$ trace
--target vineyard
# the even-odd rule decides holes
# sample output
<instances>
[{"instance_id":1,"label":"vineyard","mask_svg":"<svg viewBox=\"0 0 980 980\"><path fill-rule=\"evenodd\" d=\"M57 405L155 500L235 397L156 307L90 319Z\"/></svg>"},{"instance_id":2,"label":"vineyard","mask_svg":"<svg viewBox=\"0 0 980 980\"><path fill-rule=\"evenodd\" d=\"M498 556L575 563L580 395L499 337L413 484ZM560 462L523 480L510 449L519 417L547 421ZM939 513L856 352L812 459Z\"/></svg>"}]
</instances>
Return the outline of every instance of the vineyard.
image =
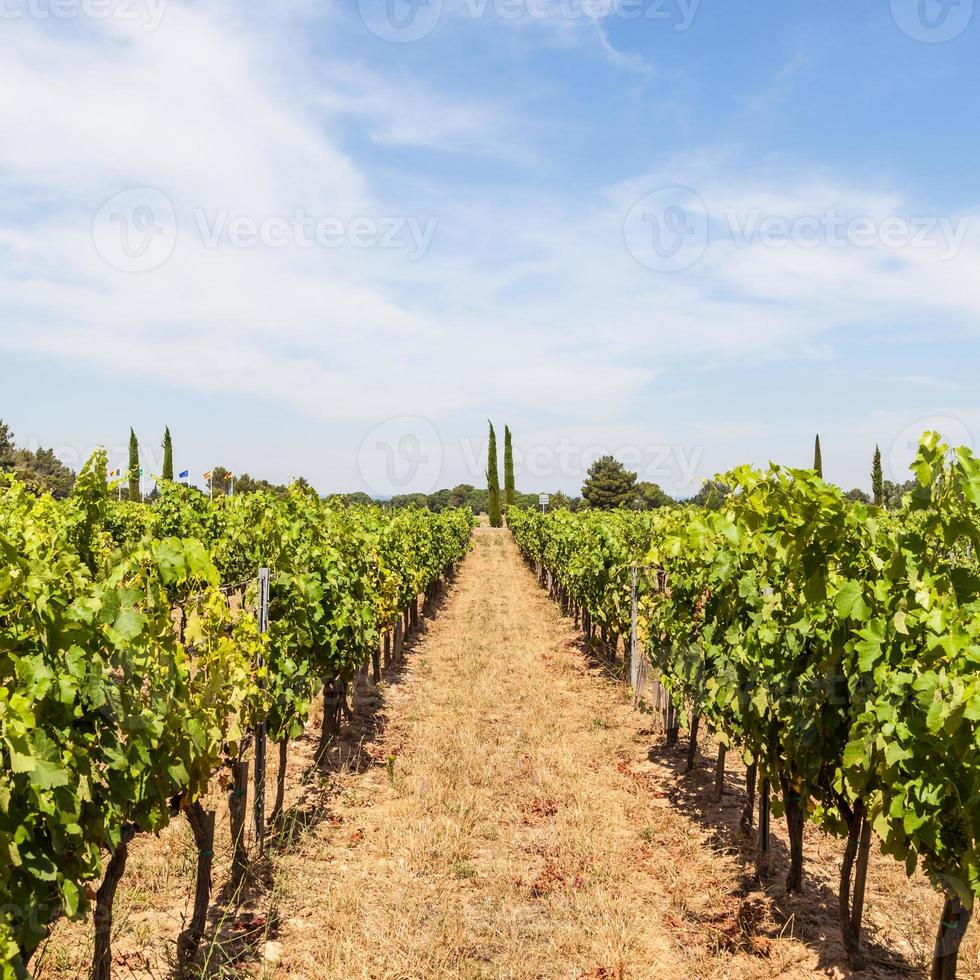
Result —
<instances>
[{"instance_id":1,"label":"vineyard","mask_svg":"<svg viewBox=\"0 0 980 980\"><path fill-rule=\"evenodd\" d=\"M257 851L267 829L281 817L288 746L305 728L313 703L322 690L324 749L347 712L349 682L364 664L378 677L382 662L399 658L406 634L418 625L420 596L430 603L466 553L474 519L469 511L425 512L323 504L310 489L297 485L284 497L262 493L213 500L177 484L166 483L153 506L117 501L106 479L106 455L98 451L86 465L66 501L32 495L13 479L0 484L0 747L4 762L0 776L0 946L3 977L27 977L32 956L58 919L94 917L93 977L110 976L113 901L134 835L159 831L181 815L190 823L198 850L194 912L177 942L180 961L192 962L203 935L210 898L216 815L201 802L215 782L227 791L235 853L232 885L240 884L250 859L243 842L250 794ZM280 762L274 800L265 818L265 741L277 742Z\"/></svg>"},{"instance_id":2,"label":"vineyard","mask_svg":"<svg viewBox=\"0 0 980 980\"><path fill-rule=\"evenodd\" d=\"M342 870L318 883L338 904L306 898L340 941L316 952L294 975L469 975L470 953L460 953L457 935L438 930L473 928L462 949L527 948L528 963L512 962L500 974L614 977L670 969L657 924L676 922L669 910L647 915L663 888L655 876L644 886L624 837L656 831L662 820L665 856L683 843L682 817L654 817L619 786L634 776L621 755L607 754L607 706L573 659L565 676L538 673L556 660L553 626L541 619L516 547L587 650L633 686L626 725L645 717L669 753L683 753L689 777L706 743L712 755L719 800L728 768L742 766L740 835L753 842L760 882L776 871L770 817L785 820L785 895L805 893L813 876L807 826L840 844L837 906L843 956L856 971L870 966L865 915L878 850L943 896L931 943L934 980L953 980L980 885L980 460L925 436L913 467L915 486L897 512L851 501L811 470L741 468L721 477L731 490L716 510L693 507L543 513L510 507L507 532L485 527L460 602L465 631L436 637L416 668L419 700L370 758L385 761L373 842L380 865L352 863L346 851L364 839L364 828L344 834ZM407 638L454 580L473 537L470 510L386 509L321 500L300 483L286 492L209 498L165 481L153 503L118 502L100 451L63 501L36 495L12 478L0 484L0 945L4 978L26 978L54 929L90 922L92 977L109 978L118 926L113 908L132 846L183 822L193 840L192 904L173 940L175 975L201 975L210 913L214 913L215 854L228 841L226 896L256 880L266 846L286 818L289 753L315 747L304 763L316 770L355 713L358 677L380 682L401 661ZM418 902L413 930L391 946L368 943L372 891L383 929ZM479 914L470 919L449 881L477 889ZM697 875L715 880L722 872L709 854L697 859ZM548 944L531 927L551 901ZM267 743L276 745L277 773L266 792ZM699 960L706 975L725 975L731 960ZM314 865L330 836L312 836ZM724 941L760 954L753 938ZM685 932L681 950L689 959L698 944ZM526 871L527 854L543 856L545 864ZM309 871L281 857L297 880ZM632 910L621 896L628 888L640 900ZM515 903L528 906L523 920L511 916Z\"/></svg>"},{"instance_id":3,"label":"vineyard","mask_svg":"<svg viewBox=\"0 0 980 980\"><path fill-rule=\"evenodd\" d=\"M790 846L786 891L805 889L804 833L808 821L843 839L838 911L843 944L853 968L864 967L861 932L868 853L874 839L911 874L919 867L946 898L935 936L934 980L955 978L958 954L980 887L980 517L980 462L964 449L952 453L934 436L925 436L913 466L916 485L900 514L852 502L809 470L740 468L722 479L733 491L719 510L666 509L648 514L601 512L538 514L511 509L507 520L525 557L595 648L628 656L632 639L655 675L655 701L668 742L676 742L681 724L690 732L689 767L693 765L699 730L706 728L719 740L719 784L727 752L738 753L749 767L742 827L753 827L757 800L761 852L766 852L770 813L785 817Z\"/></svg>"}]
</instances>

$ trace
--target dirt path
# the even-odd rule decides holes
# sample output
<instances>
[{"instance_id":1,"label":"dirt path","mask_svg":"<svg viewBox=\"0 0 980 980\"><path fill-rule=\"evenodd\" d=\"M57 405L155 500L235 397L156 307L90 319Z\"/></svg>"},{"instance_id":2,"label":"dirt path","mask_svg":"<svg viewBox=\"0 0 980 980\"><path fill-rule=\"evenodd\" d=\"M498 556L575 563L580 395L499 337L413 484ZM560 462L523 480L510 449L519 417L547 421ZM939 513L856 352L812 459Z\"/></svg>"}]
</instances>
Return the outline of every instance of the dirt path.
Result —
<instances>
[{"instance_id":1,"label":"dirt path","mask_svg":"<svg viewBox=\"0 0 980 980\"><path fill-rule=\"evenodd\" d=\"M715 831L674 809L664 790L647 784L649 736L641 735L644 718L626 705L624 689L587 663L568 620L563 620L520 561L510 534L481 528L447 602L415 649L402 682L383 689L387 725L377 744L367 747L379 764L339 779L330 819L320 822L277 860L282 974L292 977L652 977L802 975L813 956L800 942L742 936L740 924L775 934L765 905L740 895L740 864L707 846Z\"/></svg>"}]
</instances>

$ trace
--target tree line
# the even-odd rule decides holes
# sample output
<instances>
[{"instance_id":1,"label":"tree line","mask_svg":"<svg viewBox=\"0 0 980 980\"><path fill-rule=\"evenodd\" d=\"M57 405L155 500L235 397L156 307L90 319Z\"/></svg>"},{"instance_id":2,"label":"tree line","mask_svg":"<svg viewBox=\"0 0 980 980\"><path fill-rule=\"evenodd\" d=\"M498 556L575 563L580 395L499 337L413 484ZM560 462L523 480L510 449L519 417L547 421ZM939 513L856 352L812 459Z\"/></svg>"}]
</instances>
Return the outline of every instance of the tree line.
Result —
<instances>
[{"instance_id":1,"label":"tree line","mask_svg":"<svg viewBox=\"0 0 980 980\"><path fill-rule=\"evenodd\" d=\"M715 479L705 480L698 492L690 498L675 500L663 491L657 484L639 481L636 473L630 471L612 456L606 455L595 461L588 471L580 500L573 502L563 494L554 494L550 502L552 507L566 506L571 510L587 508L604 510L620 508L635 510L650 510L675 504L691 504L712 509L719 509L732 488L723 481ZM914 480L896 483L883 478L880 448L876 446L871 460L871 495L856 487L843 494L851 502L871 503L892 510L901 508L904 496L914 489ZM814 445L813 472L823 480L822 448L817 434Z\"/></svg>"},{"instance_id":2,"label":"tree line","mask_svg":"<svg viewBox=\"0 0 980 980\"><path fill-rule=\"evenodd\" d=\"M656 483L640 480L638 474L629 470L612 455L604 455L589 466L580 496L572 497L560 490L549 494L548 509L566 509L570 511L625 509L637 511L649 511L664 507L690 504L714 510L720 508L732 488L717 479L705 480L696 494L688 498L673 498ZM487 513L491 526L501 526L506 508L538 509L539 494L517 492L515 487L512 433L507 425L504 431L504 488L500 488L496 434L492 423L488 423L489 435L485 490L465 483L430 493L417 493L395 496L390 501L392 507L418 506L436 512L454 507L468 507L476 514ZM871 495L856 487L843 495L852 502L872 503L893 510L901 509L903 496L912 490L915 482L894 483L883 478L880 448L876 446L873 454L871 472ZM823 479L822 450L818 434L814 443L813 471ZM356 502L357 494L348 496Z\"/></svg>"},{"instance_id":3,"label":"tree line","mask_svg":"<svg viewBox=\"0 0 980 980\"><path fill-rule=\"evenodd\" d=\"M70 494L75 482L75 473L57 458L53 449L40 448L36 450L17 447L14 441L14 435L9 426L0 419L0 472L11 473L32 492L39 494L48 492L58 499L63 499Z\"/></svg>"},{"instance_id":4,"label":"tree line","mask_svg":"<svg viewBox=\"0 0 980 980\"><path fill-rule=\"evenodd\" d=\"M76 483L76 473L56 456L52 448L31 449L16 446L14 434L9 425L0 420L0 473L10 473L30 492L36 494L50 493L55 499L64 499L70 495ZM139 442L134 429L130 429L128 445L128 466L119 472L125 497L132 501L155 500L159 494L159 482L174 482L173 443L170 431L166 426L161 446L163 453L160 474L149 474L156 484L148 494L141 494L141 481L144 475ZM290 484L282 484L254 477L247 473L235 474L223 466L215 466L211 471L211 491L215 497L237 493L270 492L282 497L286 495L290 485L311 486L304 477L299 477ZM372 499L367 494L335 495L353 502L371 503Z\"/></svg>"},{"instance_id":5,"label":"tree line","mask_svg":"<svg viewBox=\"0 0 980 980\"><path fill-rule=\"evenodd\" d=\"M674 499L655 483L642 480L610 454L597 459L588 470L579 496L571 496L560 490L549 493L549 508L570 510L622 508L641 511L688 503L712 509L720 508L730 488L716 479L706 480L693 497ZM507 506L536 510L539 506L539 494L516 491L512 431L504 425L504 488L500 487L496 435L490 422L485 489L465 483L431 492L396 495L385 503L396 509L413 506L437 512L459 507L469 508L474 514L487 513L492 526L501 526ZM67 498L75 485L75 473L56 456L53 449L17 448L11 428L0 419L0 472L10 472L33 493L49 493L57 499ZM127 498L134 501L157 499L160 481L174 481L173 440L167 426L162 439L163 460L160 475L152 475L156 483L150 493L142 494L142 469L139 442L134 430L130 429L128 467L120 473ZM876 446L871 463L871 494L855 487L844 494L852 502L872 503L893 510L901 508L903 497L913 489L914 481L898 483L883 479L880 448ZM234 474L224 466L215 466L210 472L209 496L266 492L285 497L289 486L246 474ZM376 502L368 493L360 492L330 494L325 498L355 505ZM822 478L823 471L820 435L815 436L813 471ZM309 482L300 476L295 482L309 488Z\"/></svg>"}]
</instances>

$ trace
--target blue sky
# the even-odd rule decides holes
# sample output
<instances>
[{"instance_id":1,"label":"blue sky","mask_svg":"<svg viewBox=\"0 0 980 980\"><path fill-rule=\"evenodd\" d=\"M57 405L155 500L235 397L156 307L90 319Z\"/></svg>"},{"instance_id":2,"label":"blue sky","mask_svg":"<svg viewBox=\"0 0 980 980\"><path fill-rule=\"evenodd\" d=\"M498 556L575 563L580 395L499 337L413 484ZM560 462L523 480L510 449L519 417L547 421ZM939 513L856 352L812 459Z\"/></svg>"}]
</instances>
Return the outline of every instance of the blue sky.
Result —
<instances>
[{"instance_id":1,"label":"blue sky","mask_svg":"<svg viewBox=\"0 0 980 980\"><path fill-rule=\"evenodd\" d=\"M321 489L389 493L482 481L486 418L513 427L522 489L577 491L590 459L607 450L677 495L693 494L702 479L741 462L807 465L819 430L827 478L866 487L872 447L881 444L887 474L902 479L917 431L937 426L956 442L975 445L980 429L977 388L980 239L977 184L980 23L971 0L745 3L697 0L427 0L293 1L269 5L153 0L6 0L0 13L0 413L24 444L53 445L72 466L99 443L120 461L133 424L153 469L164 424L173 430L178 466L198 475L217 463L279 480L304 473Z\"/></svg>"}]
</instances>

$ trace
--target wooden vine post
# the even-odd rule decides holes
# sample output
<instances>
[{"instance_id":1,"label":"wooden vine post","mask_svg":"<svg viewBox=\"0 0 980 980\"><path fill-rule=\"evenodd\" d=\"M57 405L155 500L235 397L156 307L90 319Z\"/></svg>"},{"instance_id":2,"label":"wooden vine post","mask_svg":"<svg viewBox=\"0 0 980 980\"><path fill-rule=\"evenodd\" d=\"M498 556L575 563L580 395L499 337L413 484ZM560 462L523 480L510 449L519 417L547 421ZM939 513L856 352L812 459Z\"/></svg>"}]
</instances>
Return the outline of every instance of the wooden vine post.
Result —
<instances>
[{"instance_id":1,"label":"wooden vine post","mask_svg":"<svg viewBox=\"0 0 980 980\"><path fill-rule=\"evenodd\" d=\"M325 758L332 738L339 733L343 715L347 710L347 684L341 676L334 676L325 682L323 690L323 707L321 727L321 735L315 756L317 763L321 763Z\"/></svg>"},{"instance_id":2,"label":"wooden vine post","mask_svg":"<svg viewBox=\"0 0 980 980\"><path fill-rule=\"evenodd\" d=\"M245 837L245 831L247 811L248 761L240 756L230 763L232 778L229 793L229 817L232 845L232 867L231 880L232 888L237 890L243 882L248 869L248 858Z\"/></svg>"},{"instance_id":3,"label":"wooden vine post","mask_svg":"<svg viewBox=\"0 0 980 980\"><path fill-rule=\"evenodd\" d=\"M965 908L960 898L947 892L936 938L931 976L931 980L956 980L958 954L963 938L972 916L972 909Z\"/></svg>"},{"instance_id":4,"label":"wooden vine post","mask_svg":"<svg viewBox=\"0 0 980 980\"><path fill-rule=\"evenodd\" d=\"M698 739L700 724L700 714L692 706L690 721L689 740L686 767L686 772L690 773L694 771L696 766L698 750Z\"/></svg>"},{"instance_id":5,"label":"wooden vine post","mask_svg":"<svg viewBox=\"0 0 980 980\"><path fill-rule=\"evenodd\" d=\"M679 738L680 723L678 709L675 704L672 696L668 690L666 698L665 717L666 739L666 743L668 747L673 747L677 745Z\"/></svg>"},{"instance_id":6,"label":"wooden vine post","mask_svg":"<svg viewBox=\"0 0 980 980\"><path fill-rule=\"evenodd\" d=\"M867 875L870 852L872 828L871 821L865 816L862 822L862 827L858 851L851 919L852 925L856 938L860 941L865 898Z\"/></svg>"},{"instance_id":7,"label":"wooden vine post","mask_svg":"<svg viewBox=\"0 0 980 980\"><path fill-rule=\"evenodd\" d=\"M253 781L253 814L257 848L260 855L264 853L265 823L265 783L267 736L267 726L264 718L256 728L254 737L255 747ZM270 570L267 566L259 569L258 580L258 625L260 633L265 634L269 629ZM258 665L260 670L265 666L260 654ZM264 687L264 681L260 679L259 686Z\"/></svg>"},{"instance_id":8,"label":"wooden vine post","mask_svg":"<svg viewBox=\"0 0 980 980\"><path fill-rule=\"evenodd\" d=\"M633 693L633 702L634 706L638 704L642 693L641 682L640 656L638 646L638 566L634 563L631 568L631 618L629 648L630 676Z\"/></svg>"},{"instance_id":9,"label":"wooden vine post","mask_svg":"<svg viewBox=\"0 0 980 980\"><path fill-rule=\"evenodd\" d=\"M847 816L848 834L842 861L838 898L839 922L844 949L851 967L857 971L865 968L865 960L860 948L860 935L871 828L863 800L858 798ZM852 874L854 879L852 896ZM855 858L858 866L855 871Z\"/></svg>"},{"instance_id":10,"label":"wooden vine post","mask_svg":"<svg viewBox=\"0 0 980 980\"><path fill-rule=\"evenodd\" d=\"M769 869L770 845L770 814L771 792L770 781L767 777L763 777L759 792L759 831L758 844L760 856L760 873L767 873Z\"/></svg>"},{"instance_id":11,"label":"wooden vine post","mask_svg":"<svg viewBox=\"0 0 980 980\"><path fill-rule=\"evenodd\" d=\"M754 760L746 769L746 797L740 821L740 829L746 835L750 834L754 821L754 817L757 777L757 764Z\"/></svg>"},{"instance_id":12,"label":"wooden vine post","mask_svg":"<svg viewBox=\"0 0 980 980\"><path fill-rule=\"evenodd\" d=\"M180 964L186 965L195 957L203 938L212 884L212 872L214 852L215 811L206 811L199 800L195 800L187 809L186 814L197 848L197 863L194 901L191 918L185 929L179 934L177 944L177 957Z\"/></svg>"},{"instance_id":13,"label":"wooden vine post","mask_svg":"<svg viewBox=\"0 0 980 980\"><path fill-rule=\"evenodd\" d=\"M285 788L289 741L287 736L278 743L279 763L277 774L276 795L270 818L273 824L278 823L282 816L284 805Z\"/></svg>"},{"instance_id":14,"label":"wooden vine post","mask_svg":"<svg viewBox=\"0 0 980 980\"><path fill-rule=\"evenodd\" d=\"M790 848L790 867L787 875L786 886L787 893L798 892L802 889L804 856L803 851L803 843L805 823L805 801L802 795L786 776L782 774L781 781Z\"/></svg>"},{"instance_id":15,"label":"wooden vine post","mask_svg":"<svg viewBox=\"0 0 980 980\"><path fill-rule=\"evenodd\" d=\"M715 778L715 792L717 801L721 803L724 793L724 783L727 749L725 743L719 744Z\"/></svg>"},{"instance_id":16,"label":"wooden vine post","mask_svg":"<svg viewBox=\"0 0 980 980\"><path fill-rule=\"evenodd\" d=\"M111 943L114 895L125 870L129 843L135 835L136 828L130 825L123 828L121 838L108 863L103 880L97 892L94 914L95 933L92 972L92 980L110 980L112 959Z\"/></svg>"}]
</instances>

